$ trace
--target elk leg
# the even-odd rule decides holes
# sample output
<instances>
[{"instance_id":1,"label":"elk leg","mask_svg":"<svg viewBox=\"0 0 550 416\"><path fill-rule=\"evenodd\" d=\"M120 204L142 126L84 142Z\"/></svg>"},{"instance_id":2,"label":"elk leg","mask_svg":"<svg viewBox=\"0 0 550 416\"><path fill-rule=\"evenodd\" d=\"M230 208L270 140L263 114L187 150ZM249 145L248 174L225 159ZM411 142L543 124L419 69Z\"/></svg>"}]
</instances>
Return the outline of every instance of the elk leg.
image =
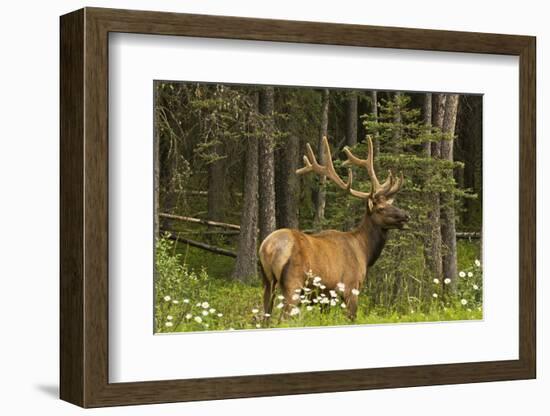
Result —
<instances>
[{"instance_id":1,"label":"elk leg","mask_svg":"<svg viewBox=\"0 0 550 416\"><path fill-rule=\"evenodd\" d=\"M287 270L281 281L281 286L283 294L285 301L285 305L283 311L284 315L287 316L289 315L291 310L299 304L300 300L299 296L302 289L303 282L301 273L293 272L293 270Z\"/></svg>"},{"instance_id":2,"label":"elk leg","mask_svg":"<svg viewBox=\"0 0 550 416\"><path fill-rule=\"evenodd\" d=\"M273 305L275 296L276 282L274 281L269 282L264 280L264 313L267 314L271 315L272 313Z\"/></svg>"},{"instance_id":3,"label":"elk leg","mask_svg":"<svg viewBox=\"0 0 550 416\"><path fill-rule=\"evenodd\" d=\"M352 292L352 288L346 288L344 295L344 301L346 305L348 317L353 321L356 318L357 308L358 295L354 295Z\"/></svg>"}]
</instances>

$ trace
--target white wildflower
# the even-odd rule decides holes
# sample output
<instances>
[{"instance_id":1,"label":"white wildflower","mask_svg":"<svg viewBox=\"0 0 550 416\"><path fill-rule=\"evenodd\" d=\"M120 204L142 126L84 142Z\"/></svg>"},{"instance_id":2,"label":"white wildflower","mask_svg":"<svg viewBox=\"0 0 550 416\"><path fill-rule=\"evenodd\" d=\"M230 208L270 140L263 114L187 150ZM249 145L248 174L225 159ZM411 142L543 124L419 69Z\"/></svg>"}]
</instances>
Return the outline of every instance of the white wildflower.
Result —
<instances>
[{"instance_id":1,"label":"white wildflower","mask_svg":"<svg viewBox=\"0 0 550 416\"><path fill-rule=\"evenodd\" d=\"M208 306L210 306L208 302L204 302L201 304L202 308L206 309L210 307Z\"/></svg>"},{"instance_id":2,"label":"white wildflower","mask_svg":"<svg viewBox=\"0 0 550 416\"><path fill-rule=\"evenodd\" d=\"M264 317L270 317L271 315L272 314L266 313L264 313Z\"/></svg>"},{"instance_id":3,"label":"white wildflower","mask_svg":"<svg viewBox=\"0 0 550 416\"><path fill-rule=\"evenodd\" d=\"M321 299L320 302L322 304L328 304L330 302L328 298L325 297Z\"/></svg>"},{"instance_id":4,"label":"white wildflower","mask_svg":"<svg viewBox=\"0 0 550 416\"><path fill-rule=\"evenodd\" d=\"M256 324L256 328L261 328L261 325L260 324Z\"/></svg>"},{"instance_id":5,"label":"white wildflower","mask_svg":"<svg viewBox=\"0 0 550 416\"><path fill-rule=\"evenodd\" d=\"M438 294L436 293L434 293L432 294L433 298L438 298Z\"/></svg>"},{"instance_id":6,"label":"white wildflower","mask_svg":"<svg viewBox=\"0 0 550 416\"><path fill-rule=\"evenodd\" d=\"M295 289L294 292L298 294L302 293L301 292L301 289L299 288L297 289Z\"/></svg>"},{"instance_id":7,"label":"white wildflower","mask_svg":"<svg viewBox=\"0 0 550 416\"><path fill-rule=\"evenodd\" d=\"M191 313L187 313L189 314L186 314L185 318L188 320L192 318L193 315Z\"/></svg>"},{"instance_id":8,"label":"white wildflower","mask_svg":"<svg viewBox=\"0 0 550 416\"><path fill-rule=\"evenodd\" d=\"M466 299L462 299L461 302L462 305L467 305L468 301Z\"/></svg>"},{"instance_id":9,"label":"white wildflower","mask_svg":"<svg viewBox=\"0 0 550 416\"><path fill-rule=\"evenodd\" d=\"M345 284L341 282L340 281L337 285L338 290L342 292L345 290Z\"/></svg>"},{"instance_id":10,"label":"white wildflower","mask_svg":"<svg viewBox=\"0 0 550 416\"><path fill-rule=\"evenodd\" d=\"M214 312L215 314L216 310L215 308L211 308L210 307L209 312L213 314Z\"/></svg>"},{"instance_id":11,"label":"white wildflower","mask_svg":"<svg viewBox=\"0 0 550 416\"><path fill-rule=\"evenodd\" d=\"M223 317L223 314L222 313L218 313L217 316L218 317Z\"/></svg>"},{"instance_id":12,"label":"white wildflower","mask_svg":"<svg viewBox=\"0 0 550 416\"><path fill-rule=\"evenodd\" d=\"M201 323L202 322L202 318L200 316L196 316L194 319L197 323Z\"/></svg>"},{"instance_id":13,"label":"white wildflower","mask_svg":"<svg viewBox=\"0 0 550 416\"><path fill-rule=\"evenodd\" d=\"M179 304L179 301L177 300L172 300L172 303L175 304Z\"/></svg>"},{"instance_id":14,"label":"white wildflower","mask_svg":"<svg viewBox=\"0 0 550 416\"><path fill-rule=\"evenodd\" d=\"M165 326L168 327L172 327L173 325L173 323L168 321L168 322L165 323Z\"/></svg>"},{"instance_id":15,"label":"white wildflower","mask_svg":"<svg viewBox=\"0 0 550 416\"><path fill-rule=\"evenodd\" d=\"M340 306L342 306L340 307L345 309L346 307L346 305L343 301Z\"/></svg>"},{"instance_id":16,"label":"white wildflower","mask_svg":"<svg viewBox=\"0 0 550 416\"><path fill-rule=\"evenodd\" d=\"M295 293L295 294L292 295L292 300L297 300L301 297L299 295Z\"/></svg>"},{"instance_id":17,"label":"white wildflower","mask_svg":"<svg viewBox=\"0 0 550 416\"><path fill-rule=\"evenodd\" d=\"M331 307L332 306L336 306L337 305L337 301L334 299L333 298L330 302Z\"/></svg>"},{"instance_id":18,"label":"white wildflower","mask_svg":"<svg viewBox=\"0 0 550 416\"><path fill-rule=\"evenodd\" d=\"M459 273L459 277L463 278L464 276L465 278L466 274L464 271L460 271Z\"/></svg>"},{"instance_id":19,"label":"white wildflower","mask_svg":"<svg viewBox=\"0 0 550 416\"><path fill-rule=\"evenodd\" d=\"M318 287L321 287L319 288L323 290L326 289L326 286L322 284Z\"/></svg>"},{"instance_id":20,"label":"white wildflower","mask_svg":"<svg viewBox=\"0 0 550 416\"><path fill-rule=\"evenodd\" d=\"M444 283L448 285L449 284L451 283L451 279L449 278L445 278L444 281Z\"/></svg>"},{"instance_id":21,"label":"white wildflower","mask_svg":"<svg viewBox=\"0 0 550 416\"><path fill-rule=\"evenodd\" d=\"M434 278L433 281L434 284L439 284L440 282L438 278Z\"/></svg>"},{"instance_id":22,"label":"white wildflower","mask_svg":"<svg viewBox=\"0 0 550 416\"><path fill-rule=\"evenodd\" d=\"M478 268L479 267L481 266L481 262L477 259L475 260L475 264Z\"/></svg>"},{"instance_id":23,"label":"white wildflower","mask_svg":"<svg viewBox=\"0 0 550 416\"><path fill-rule=\"evenodd\" d=\"M309 311L313 310L313 307L312 306L308 306L307 305L306 310Z\"/></svg>"},{"instance_id":24,"label":"white wildflower","mask_svg":"<svg viewBox=\"0 0 550 416\"><path fill-rule=\"evenodd\" d=\"M208 316L209 312L207 310L203 310L202 313L203 316Z\"/></svg>"},{"instance_id":25,"label":"white wildflower","mask_svg":"<svg viewBox=\"0 0 550 416\"><path fill-rule=\"evenodd\" d=\"M351 290L352 294L358 296L360 292L359 290L354 288L354 289Z\"/></svg>"},{"instance_id":26,"label":"white wildflower","mask_svg":"<svg viewBox=\"0 0 550 416\"><path fill-rule=\"evenodd\" d=\"M189 304L187 303L189 303L189 299L183 299L183 303Z\"/></svg>"},{"instance_id":27,"label":"white wildflower","mask_svg":"<svg viewBox=\"0 0 550 416\"><path fill-rule=\"evenodd\" d=\"M276 308L281 309L285 306L284 305L283 303L279 303L276 307Z\"/></svg>"},{"instance_id":28,"label":"white wildflower","mask_svg":"<svg viewBox=\"0 0 550 416\"><path fill-rule=\"evenodd\" d=\"M337 297L337 293L333 290L330 290L330 296L334 298Z\"/></svg>"},{"instance_id":29,"label":"white wildflower","mask_svg":"<svg viewBox=\"0 0 550 416\"><path fill-rule=\"evenodd\" d=\"M279 295L276 297L280 300L283 300L284 298L284 296L283 295Z\"/></svg>"},{"instance_id":30,"label":"white wildflower","mask_svg":"<svg viewBox=\"0 0 550 416\"><path fill-rule=\"evenodd\" d=\"M318 283L321 282L322 279L318 276L314 277L313 281L314 283Z\"/></svg>"},{"instance_id":31,"label":"white wildflower","mask_svg":"<svg viewBox=\"0 0 550 416\"><path fill-rule=\"evenodd\" d=\"M173 316L171 315L169 315L165 318L169 321L173 320Z\"/></svg>"},{"instance_id":32,"label":"white wildflower","mask_svg":"<svg viewBox=\"0 0 550 416\"><path fill-rule=\"evenodd\" d=\"M305 290L303 291L307 293L311 292L311 289L306 287L307 288L302 289Z\"/></svg>"},{"instance_id":33,"label":"white wildflower","mask_svg":"<svg viewBox=\"0 0 550 416\"><path fill-rule=\"evenodd\" d=\"M473 273L472 272L469 272L467 273L468 277L471 277L469 278L473 277Z\"/></svg>"},{"instance_id":34,"label":"white wildflower","mask_svg":"<svg viewBox=\"0 0 550 416\"><path fill-rule=\"evenodd\" d=\"M300 312L299 308L295 307L291 309L290 314L292 316L299 314Z\"/></svg>"},{"instance_id":35,"label":"white wildflower","mask_svg":"<svg viewBox=\"0 0 550 416\"><path fill-rule=\"evenodd\" d=\"M319 295L324 298L325 296L326 298L326 294L322 293Z\"/></svg>"},{"instance_id":36,"label":"white wildflower","mask_svg":"<svg viewBox=\"0 0 550 416\"><path fill-rule=\"evenodd\" d=\"M318 303L319 301L318 297L317 299L316 297L314 300L313 298L313 303Z\"/></svg>"},{"instance_id":37,"label":"white wildflower","mask_svg":"<svg viewBox=\"0 0 550 416\"><path fill-rule=\"evenodd\" d=\"M259 309L255 308L253 308L252 311L253 314L257 314L259 311Z\"/></svg>"},{"instance_id":38,"label":"white wildflower","mask_svg":"<svg viewBox=\"0 0 550 416\"><path fill-rule=\"evenodd\" d=\"M168 295L167 295L164 297L164 301L169 302L171 299L172 298Z\"/></svg>"},{"instance_id":39,"label":"white wildflower","mask_svg":"<svg viewBox=\"0 0 550 416\"><path fill-rule=\"evenodd\" d=\"M304 300L305 299L305 295L300 295L300 297L299 295L300 299Z\"/></svg>"},{"instance_id":40,"label":"white wildflower","mask_svg":"<svg viewBox=\"0 0 550 416\"><path fill-rule=\"evenodd\" d=\"M479 290L479 286L475 284L473 286L474 291L475 290Z\"/></svg>"},{"instance_id":41,"label":"white wildflower","mask_svg":"<svg viewBox=\"0 0 550 416\"><path fill-rule=\"evenodd\" d=\"M204 325L205 328L208 328L209 326L208 322L207 324L206 322Z\"/></svg>"}]
</instances>

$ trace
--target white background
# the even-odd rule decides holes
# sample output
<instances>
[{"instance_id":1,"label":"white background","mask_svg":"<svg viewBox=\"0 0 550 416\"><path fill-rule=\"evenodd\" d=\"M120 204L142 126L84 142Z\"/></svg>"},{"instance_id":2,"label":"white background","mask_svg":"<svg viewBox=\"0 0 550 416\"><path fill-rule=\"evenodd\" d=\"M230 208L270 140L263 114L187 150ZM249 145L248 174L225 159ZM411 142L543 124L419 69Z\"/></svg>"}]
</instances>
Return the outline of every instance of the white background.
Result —
<instances>
[{"instance_id":1,"label":"white background","mask_svg":"<svg viewBox=\"0 0 550 416\"><path fill-rule=\"evenodd\" d=\"M509 270L518 270L518 193L509 194L508 189L519 189L518 110L510 102L518 102L519 61L517 57L383 49L284 44L280 43L118 34L110 39L109 170L110 259L109 280L110 381L119 382L329 370L514 359L518 359L518 277ZM484 321L387 325L252 331L219 332L152 336L153 318L152 250L153 162L153 79L215 81L219 82L366 88L483 93L484 205ZM308 350L306 361L300 354L284 354L289 345L301 345ZM502 242L502 223L511 223L507 243ZM327 345L345 349L345 353L327 353ZM223 345L224 354L219 354L219 345ZM206 360L188 358L207 356ZM184 353L182 360L173 359Z\"/></svg>"},{"instance_id":2,"label":"white background","mask_svg":"<svg viewBox=\"0 0 550 416\"><path fill-rule=\"evenodd\" d=\"M550 34L543 2L526 0L521 2L482 2L465 0L452 5L434 1L355 2L351 0L305 2L290 1L264 2L230 0L223 3L205 0L185 1L55 1L6 3L1 12L2 72L0 137L3 145L0 155L1 182L3 191L0 220L1 268L2 285L0 308L3 329L0 360L2 398L0 408L5 414L78 414L83 410L57 400L58 370L58 62L58 15L86 5L306 20L538 35L538 196L538 309L539 349L538 380L405 389L162 405L87 411L88 414L181 414L204 415L225 413L254 414L272 414L310 412L321 414L336 414L345 411L414 415L515 414L546 415L549 409L550 365L543 350L548 340L548 329L542 330L549 311L543 304L550 296L543 277L549 261L544 258L543 244L548 242L550 229L542 214L549 209L548 192L543 195L543 181L548 180L548 170L543 165L550 157L550 147L544 140L542 122L546 103L550 98L544 63L550 52Z\"/></svg>"}]
</instances>

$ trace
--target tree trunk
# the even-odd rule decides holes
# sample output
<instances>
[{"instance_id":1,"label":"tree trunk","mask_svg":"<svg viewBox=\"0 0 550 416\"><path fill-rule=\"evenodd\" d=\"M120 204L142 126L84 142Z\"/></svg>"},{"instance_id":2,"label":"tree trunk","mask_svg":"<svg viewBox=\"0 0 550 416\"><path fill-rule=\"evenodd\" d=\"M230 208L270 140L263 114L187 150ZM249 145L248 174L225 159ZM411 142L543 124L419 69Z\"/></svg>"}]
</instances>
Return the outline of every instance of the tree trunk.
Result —
<instances>
[{"instance_id":1,"label":"tree trunk","mask_svg":"<svg viewBox=\"0 0 550 416\"><path fill-rule=\"evenodd\" d=\"M430 210L428 213L428 223L430 226L428 237L430 239L429 246L429 253L427 256L428 262L428 266L433 276L440 279L443 275L442 262L442 244L441 231L440 208L440 196L438 192L432 192L428 194ZM446 98L444 94L433 94L431 106L432 112L431 120L434 128L442 129L445 110L445 102ZM430 148L430 154L432 158L437 159L441 157L440 142L432 142Z\"/></svg>"},{"instance_id":2,"label":"tree trunk","mask_svg":"<svg viewBox=\"0 0 550 416\"><path fill-rule=\"evenodd\" d=\"M358 106L358 98L356 92L351 92L348 97L346 103L346 144L349 146L354 146L357 142Z\"/></svg>"},{"instance_id":3,"label":"tree trunk","mask_svg":"<svg viewBox=\"0 0 550 416\"><path fill-rule=\"evenodd\" d=\"M260 91L259 106L260 113L265 117L265 130L260 141L258 146L259 154L258 164L259 168L259 217L260 241L262 241L272 232L276 229L275 185L274 146L274 121L273 117L274 105L274 91L273 87L265 87Z\"/></svg>"},{"instance_id":4,"label":"tree trunk","mask_svg":"<svg viewBox=\"0 0 550 416\"><path fill-rule=\"evenodd\" d=\"M251 136L247 141L243 194L243 205L240 224L241 227L239 235L237 257L233 274L233 278L239 280L244 281L257 274L257 249L258 235L257 231L258 221L258 146L258 141L257 137Z\"/></svg>"},{"instance_id":5,"label":"tree trunk","mask_svg":"<svg viewBox=\"0 0 550 416\"><path fill-rule=\"evenodd\" d=\"M318 144L318 153L317 160L322 165L326 163L322 143L323 137L328 136L328 121L329 103L330 93L328 89L323 90L321 113L321 122L319 139ZM315 203L315 207L314 228L320 228L325 217L326 193L326 176L319 176L319 186L316 194Z\"/></svg>"},{"instance_id":6,"label":"tree trunk","mask_svg":"<svg viewBox=\"0 0 550 416\"><path fill-rule=\"evenodd\" d=\"M276 206L277 228L298 228L298 218L300 187L300 182L296 171L299 167L300 147L299 138L291 132L286 141L285 146L283 146L276 151L276 172L275 176L276 198Z\"/></svg>"},{"instance_id":7,"label":"tree trunk","mask_svg":"<svg viewBox=\"0 0 550 416\"><path fill-rule=\"evenodd\" d=\"M402 121L401 108L400 104L402 93L400 92L395 92L393 98L395 108L393 116L393 122L395 126L393 131L392 138L392 147L398 151L402 151L401 141L402 135L402 126L401 128Z\"/></svg>"},{"instance_id":8,"label":"tree trunk","mask_svg":"<svg viewBox=\"0 0 550 416\"><path fill-rule=\"evenodd\" d=\"M176 207L176 195L174 187L173 174L176 170L176 158L179 148L177 140L171 137L169 133L163 132L157 127L158 149L158 164L158 193L159 212L174 212ZM169 105L166 100L166 96L157 90L157 94L159 106L165 107ZM159 219L159 230L162 228L172 228L172 224L170 219ZM167 149L171 149L170 153Z\"/></svg>"},{"instance_id":9,"label":"tree trunk","mask_svg":"<svg viewBox=\"0 0 550 416\"><path fill-rule=\"evenodd\" d=\"M455 169L455 178L461 187L472 190L477 196L477 198L468 198L463 201L465 209L461 211L461 220L462 226L466 226L470 230L481 230L482 201L482 156L482 97L474 95L460 95L459 106L460 110L457 116L456 129L458 140L455 144L454 151L454 160L464 162L464 168L460 169Z\"/></svg>"},{"instance_id":10,"label":"tree trunk","mask_svg":"<svg viewBox=\"0 0 550 416\"><path fill-rule=\"evenodd\" d=\"M425 196L427 206L431 208L428 212L426 227L426 236L424 248L424 256L427 267L431 274L432 278L441 278L442 269L441 246L439 208L439 194L436 192L426 192ZM426 93L424 98L423 113L423 123L428 134L432 130L432 93ZM423 156L427 158L432 158L431 149L431 142L428 141L423 144ZM432 174L431 172L432 168L428 166L426 177ZM434 210L434 204L438 208Z\"/></svg>"},{"instance_id":11,"label":"tree trunk","mask_svg":"<svg viewBox=\"0 0 550 416\"><path fill-rule=\"evenodd\" d=\"M226 189L226 172L225 167L226 163L226 159L219 159L208 164L208 195L207 208L208 212L207 216L209 220L218 221L224 221L225 217ZM217 155L223 155L223 148L222 144L217 144L214 149Z\"/></svg>"},{"instance_id":12,"label":"tree trunk","mask_svg":"<svg viewBox=\"0 0 550 416\"><path fill-rule=\"evenodd\" d=\"M432 120L433 126L442 131L443 125L443 121L445 113L446 94L435 94L432 98ZM432 144L432 150L431 148L432 157L441 158L441 141L433 141Z\"/></svg>"},{"instance_id":13,"label":"tree trunk","mask_svg":"<svg viewBox=\"0 0 550 416\"><path fill-rule=\"evenodd\" d=\"M456 229L455 220L454 195L451 193L442 193L440 197L441 199L441 230L442 242L444 247L443 258L443 275L444 279L451 279L451 288L456 291L457 277ZM448 94L445 105L445 114L443 122L443 132L450 137L443 140L441 144L441 158L450 162L454 162L453 153L453 145L459 98L459 94ZM453 168L447 170L446 174L453 178Z\"/></svg>"},{"instance_id":14,"label":"tree trunk","mask_svg":"<svg viewBox=\"0 0 550 416\"><path fill-rule=\"evenodd\" d=\"M432 93L426 93L424 97L423 110L423 123L426 131L428 134L431 130L432 124ZM431 156L431 141L426 141L423 145L423 152L425 157L430 158Z\"/></svg>"},{"instance_id":15,"label":"tree trunk","mask_svg":"<svg viewBox=\"0 0 550 416\"><path fill-rule=\"evenodd\" d=\"M154 140L154 183L154 231L153 229L154 237L154 241L155 247L158 237L159 239L160 225L160 220L159 216L160 210L160 141L159 128L158 123L155 129Z\"/></svg>"},{"instance_id":16,"label":"tree trunk","mask_svg":"<svg viewBox=\"0 0 550 416\"><path fill-rule=\"evenodd\" d=\"M378 122L378 95L376 90L374 90L370 92L371 104L371 110L370 112L372 117L372 121L376 123ZM375 155L379 155L380 153L380 143L379 136L378 134L374 134L374 147Z\"/></svg>"}]
</instances>

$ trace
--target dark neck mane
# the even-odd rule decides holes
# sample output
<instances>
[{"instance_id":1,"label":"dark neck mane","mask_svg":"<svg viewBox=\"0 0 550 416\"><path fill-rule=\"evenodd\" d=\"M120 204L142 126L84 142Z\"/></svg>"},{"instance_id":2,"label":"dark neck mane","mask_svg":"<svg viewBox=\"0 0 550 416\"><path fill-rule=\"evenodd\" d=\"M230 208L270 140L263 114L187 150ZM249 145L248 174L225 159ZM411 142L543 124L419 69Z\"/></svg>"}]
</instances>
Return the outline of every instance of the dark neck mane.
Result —
<instances>
[{"instance_id":1,"label":"dark neck mane","mask_svg":"<svg viewBox=\"0 0 550 416\"><path fill-rule=\"evenodd\" d=\"M367 262L368 266L372 266L378 259L385 245L387 238L387 232L388 231L373 223L369 215L365 214L363 220L355 230L355 232L363 237L366 245L367 255Z\"/></svg>"}]
</instances>

